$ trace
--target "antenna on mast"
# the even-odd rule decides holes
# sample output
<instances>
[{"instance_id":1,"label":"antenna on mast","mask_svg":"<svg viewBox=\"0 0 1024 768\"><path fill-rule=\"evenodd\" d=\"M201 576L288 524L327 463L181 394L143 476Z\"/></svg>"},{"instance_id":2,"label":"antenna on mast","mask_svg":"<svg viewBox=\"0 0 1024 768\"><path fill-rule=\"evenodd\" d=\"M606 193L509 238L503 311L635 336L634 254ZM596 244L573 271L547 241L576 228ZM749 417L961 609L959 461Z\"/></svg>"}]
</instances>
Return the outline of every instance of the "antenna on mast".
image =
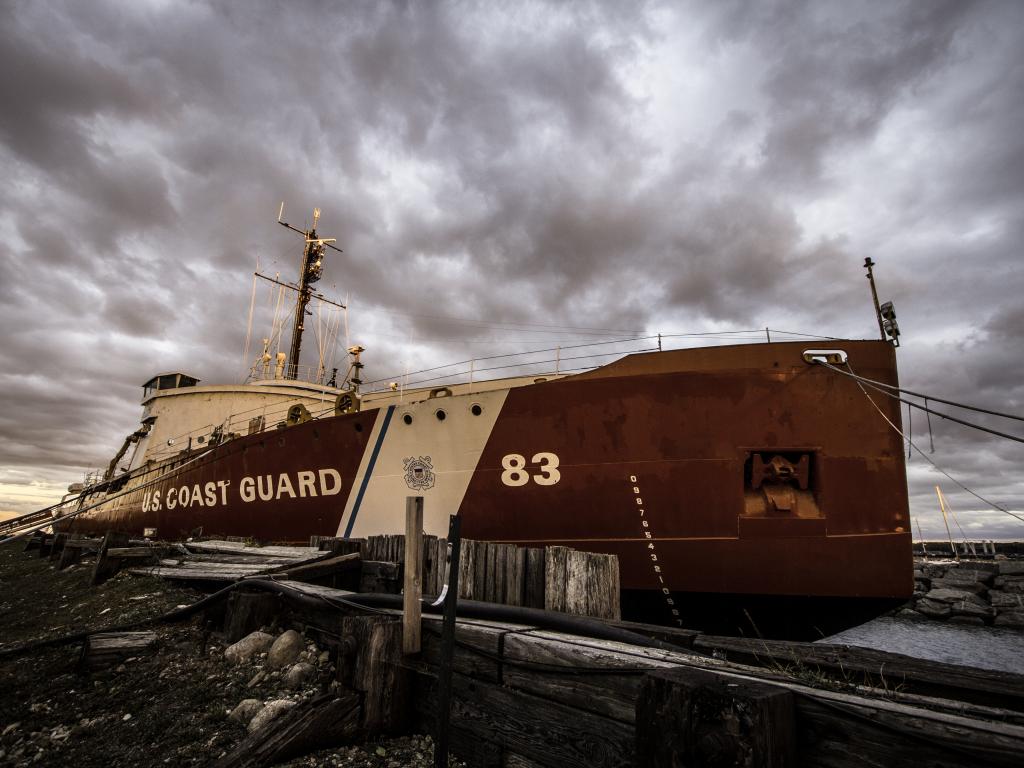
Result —
<instances>
[{"instance_id":1,"label":"antenna on mast","mask_svg":"<svg viewBox=\"0 0 1024 768\"><path fill-rule=\"evenodd\" d=\"M298 374L298 367L305 316L309 314L306 308L313 294L312 284L321 279L326 248L330 248L339 252L344 252L331 243L337 242L335 238L319 238L316 229L321 213L320 208L313 208L313 226L308 230L301 230L283 220L284 202L279 209L278 223L295 232L304 236L305 246L297 290L299 294L294 319L290 351L285 372L285 378L296 379Z\"/></svg>"}]
</instances>

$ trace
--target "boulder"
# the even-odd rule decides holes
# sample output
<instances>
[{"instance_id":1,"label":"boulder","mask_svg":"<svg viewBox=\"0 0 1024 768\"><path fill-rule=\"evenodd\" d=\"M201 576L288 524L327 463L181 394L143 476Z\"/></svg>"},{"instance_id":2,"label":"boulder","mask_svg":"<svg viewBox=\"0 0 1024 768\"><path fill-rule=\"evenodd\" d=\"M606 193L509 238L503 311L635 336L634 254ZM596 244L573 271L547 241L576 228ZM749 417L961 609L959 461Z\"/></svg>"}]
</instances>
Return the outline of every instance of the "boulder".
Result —
<instances>
[{"instance_id":1,"label":"boulder","mask_svg":"<svg viewBox=\"0 0 1024 768\"><path fill-rule=\"evenodd\" d=\"M285 674L283 678L284 685L289 688L300 688L312 677L315 672L315 668L310 664L305 662L301 662L293 665Z\"/></svg>"},{"instance_id":2,"label":"boulder","mask_svg":"<svg viewBox=\"0 0 1024 768\"><path fill-rule=\"evenodd\" d=\"M1015 575L1019 575L1024 576L1024 560L1006 560L998 563L1000 576Z\"/></svg>"},{"instance_id":3,"label":"boulder","mask_svg":"<svg viewBox=\"0 0 1024 768\"><path fill-rule=\"evenodd\" d=\"M949 622L957 624L975 626L985 626L985 622L981 617L964 615L954 615L948 619Z\"/></svg>"},{"instance_id":4,"label":"boulder","mask_svg":"<svg viewBox=\"0 0 1024 768\"><path fill-rule=\"evenodd\" d=\"M953 616L970 616L985 619L994 617L996 610L986 605L978 605L972 602L964 600L965 601L956 601L949 604L952 612Z\"/></svg>"},{"instance_id":5,"label":"boulder","mask_svg":"<svg viewBox=\"0 0 1024 768\"><path fill-rule=\"evenodd\" d=\"M228 716L230 720L242 724L247 725L252 719L263 707L263 702L257 699L245 699L236 706Z\"/></svg>"},{"instance_id":6,"label":"boulder","mask_svg":"<svg viewBox=\"0 0 1024 768\"><path fill-rule=\"evenodd\" d=\"M944 565L940 566L929 564L927 564L922 567L922 572L926 578L940 578L944 576L948 568Z\"/></svg>"},{"instance_id":7,"label":"boulder","mask_svg":"<svg viewBox=\"0 0 1024 768\"><path fill-rule=\"evenodd\" d=\"M985 585L978 581L971 582L954 580L947 577L945 578L932 580L931 585L933 590L939 589L960 590L966 591L975 594L980 594L986 591Z\"/></svg>"},{"instance_id":8,"label":"boulder","mask_svg":"<svg viewBox=\"0 0 1024 768\"><path fill-rule=\"evenodd\" d=\"M995 626L1000 627L1024 629L1024 610L1007 610L1005 611L999 611L993 623Z\"/></svg>"},{"instance_id":9,"label":"boulder","mask_svg":"<svg viewBox=\"0 0 1024 768\"><path fill-rule=\"evenodd\" d=\"M304 646L302 636L294 630L288 630L278 637L273 643L268 653L267 662L270 668L277 669L294 664Z\"/></svg>"},{"instance_id":10,"label":"boulder","mask_svg":"<svg viewBox=\"0 0 1024 768\"><path fill-rule=\"evenodd\" d=\"M958 602L972 602L979 605L986 606L987 604L983 599L968 591L961 589L939 588L941 589L934 589L927 593L926 599L936 601L949 603Z\"/></svg>"},{"instance_id":11,"label":"boulder","mask_svg":"<svg viewBox=\"0 0 1024 768\"><path fill-rule=\"evenodd\" d=\"M991 606L1002 609L1015 609L1017 608L1024 609L1024 594L994 591L989 594Z\"/></svg>"},{"instance_id":12,"label":"boulder","mask_svg":"<svg viewBox=\"0 0 1024 768\"><path fill-rule=\"evenodd\" d=\"M286 699L278 699L266 703L252 719L249 723L248 728L248 732L253 733L266 725L282 713L296 706L296 702Z\"/></svg>"},{"instance_id":13,"label":"boulder","mask_svg":"<svg viewBox=\"0 0 1024 768\"><path fill-rule=\"evenodd\" d=\"M917 602L915 607L917 612L926 616L939 619L948 618L952 613L950 606L945 602L923 598Z\"/></svg>"},{"instance_id":14,"label":"boulder","mask_svg":"<svg viewBox=\"0 0 1024 768\"><path fill-rule=\"evenodd\" d=\"M240 664L267 650L274 642L273 636L267 633L257 631L250 634L228 647L224 653L226 660L235 664Z\"/></svg>"},{"instance_id":15,"label":"boulder","mask_svg":"<svg viewBox=\"0 0 1024 768\"><path fill-rule=\"evenodd\" d=\"M1014 592L1024 591L1024 575L1009 574L1011 575L1002 575L994 579L994 588Z\"/></svg>"},{"instance_id":16,"label":"boulder","mask_svg":"<svg viewBox=\"0 0 1024 768\"><path fill-rule=\"evenodd\" d=\"M941 580L952 583L971 584L976 582L991 583L994 574L983 570L963 568L951 568L946 573Z\"/></svg>"}]
</instances>

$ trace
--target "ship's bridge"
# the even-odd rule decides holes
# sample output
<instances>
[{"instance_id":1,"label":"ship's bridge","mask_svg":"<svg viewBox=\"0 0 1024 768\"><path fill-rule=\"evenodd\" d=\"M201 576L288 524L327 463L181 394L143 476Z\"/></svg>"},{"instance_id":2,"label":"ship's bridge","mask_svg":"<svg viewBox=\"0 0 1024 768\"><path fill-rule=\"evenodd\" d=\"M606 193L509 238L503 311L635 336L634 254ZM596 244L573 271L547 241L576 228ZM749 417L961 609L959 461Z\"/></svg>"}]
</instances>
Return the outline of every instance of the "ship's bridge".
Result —
<instances>
[{"instance_id":1,"label":"ship's bridge","mask_svg":"<svg viewBox=\"0 0 1024 768\"><path fill-rule=\"evenodd\" d=\"M146 382L143 386L144 391L143 400L145 400L155 392L186 387L195 387L201 379L179 372L170 372L158 374Z\"/></svg>"}]
</instances>

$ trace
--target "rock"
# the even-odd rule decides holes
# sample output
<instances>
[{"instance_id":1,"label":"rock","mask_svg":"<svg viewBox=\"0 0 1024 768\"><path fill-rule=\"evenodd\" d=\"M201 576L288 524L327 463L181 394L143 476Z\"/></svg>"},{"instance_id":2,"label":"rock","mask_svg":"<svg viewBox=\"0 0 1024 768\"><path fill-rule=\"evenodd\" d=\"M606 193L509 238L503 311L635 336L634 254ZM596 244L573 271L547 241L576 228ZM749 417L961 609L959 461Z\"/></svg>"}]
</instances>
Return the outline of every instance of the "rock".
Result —
<instances>
[{"instance_id":1,"label":"rock","mask_svg":"<svg viewBox=\"0 0 1024 768\"><path fill-rule=\"evenodd\" d=\"M972 602L978 605L987 606L986 602L976 595L968 591L961 589L940 588L931 590L925 597L929 600L949 603L958 602Z\"/></svg>"},{"instance_id":2,"label":"rock","mask_svg":"<svg viewBox=\"0 0 1024 768\"><path fill-rule=\"evenodd\" d=\"M997 577L994 581L994 588L1003 590L1007 592L1012 592L1019 593L1024 592L1024 575L1007 575Z\"/></svg>"},{"instance_id":3,"label":"rock","mask_svg":"<svg viewBox=\"0 0 1024 768\"><path fill-rule=\"evenodd\" d=\"M994 591L989 594L991 604L993 607L1002 609L1011 608L1020 608L1024 609L1024 595L1016 593L1010 593Z\"/></svg>"},{"instance_id":4,"label":"rock","mask_svg":"<svg viewBox=\"0 0 1024 768\"><path fill-rule=\"evenodd\" d=\"M315 668L310 664L305 662L301 662L293 665L285 674L283 678L284 685L289 688L300 688L306 681L310 679L315 672Z\"/></svg>"},{"instance_id":5,"label":"rock","mask_svg":"<svg viewBox=\"0 0 1024 768\"><path fill-rule=\"evenodd\" d=\"M263 681L267 676L265 671L261 670L254 675L247 684L247 687L253 687L257 685Z\"/></svg>"},{"instance_id":6,"label":"rock","mask_svg":"<svg viewBox=\"0 0 1024 768\"><path fill-rule=\"evenodd\" d=\"M899 618L912 621L918 621L922 620L921 614L910 608L903 608L895 615Z\"/></svg>"},{"instance_id":7,"label":"rock","mask_svg":"<svg viewBox=\"0 0 1024 768\"><path fill-rule=\"evenodd\" d=\"M932 580L931 585L933 590L939 589L960 590L971 592L975 594L981 594L986 591L986 586L980 582L976 581L971 582L954 580L946 578Z\"/></svg>"},{"instance_id":8,"label":"rock","mask_svg":"<svg viewBox=\"0 0 1024 768\"><path fill-rule=\"evenodd\" d=\"M274 642L273 636L263 632L257 631L248 635L227 648L224 652L224 656L230 663L239 664L246 662L256 655L270 648Z\"/></svg>"},{"instance_id":9,"label":"rock","mask_svg":"<svg viewBox=\"0 0 1024 768\"><path fill-rule=\"evenodd\" d=\"M950 606L945 602L923 598L916 603L916 611L931 618L948 618L952 613Z\"/></svg>"},{"instance_id":10,"label":"rock","mask_svg":"<svg viewBox=\"0 0 1024 768\"><path fill-rule=\"evenodd\" d=\"M268 653L267 661L269 668L278 669L293 664L303 648L303 640L300 634L294 630L288 630L274 640Z\"/></svg>"},{"instance_id":11,"label":"rock","mask_svg":"<svg viewBox=\"0 0 1024 768\"><path fill-rule=\"evenodd\" d=\"M993 622L994 626L1000 627L1024 629L1024 610L1010 610L1008 611L1000 611Z\"/></svg>"},{"instance_id":12,"label":"rock","mask_svg":"<svg viewBox=\"0 0 1024 768\"><path fill-rule=\"evenodd\" d=\"M980 570L959 568L961 569L950 569L941 580L954 584L958 583L965 584L972 584L976 582L991 583L994 574Z\"/></svg>"},{"instance_id":13,"label":"rock","mask_svg":"<svg viewBox=\"0 0 1024 768\"><path fill-rule=\"evenodd\" d=\"M257 699L250 698L242 701L232 710L228 717L232 721L242 724L247 725L253 718L263 707L263 702Z\"/></svg>"},{"instance_id":14,"label":"rock","mask_svg":"<svg viewBox=\"0 0 1024 768\"><path fill-rule=\"evenodd\" d=\"M985 626L985 621L981 618L976 616L958 615L953 615L948 621L956 624L976 626Z\"/></svg>"},{"instance_id":15,"label":"rock","mask_svg":"<svg viewBox=\"0 0 1024 768\"><path fill-rule=\"evenodd\" d=\"M950 604L951 609L954 616L968 616L982 618L992 618L995 614L995 610L987 605L978 605L972 602L966 601L957 601Z\"/></svg>"},{"instance_id":16,"label":"rock","mask_svg":"<svg viewBox=\"0 0 1024 768\"><path fill-rule=\"evenodd\" d=\"M284 712L296 706L296 702L286 699L278 699L266 703L252 719L249 723L248 730L251 734L263 727Z\"/></svg>"},{"instance_id":17,"label":"rock","mask_svg":"<svg viewBox=\"0 0 1024 768\"><path fill-rule=\"evenodd\" d=\"M999 562L999 572L1000 576L1013 575L1020 575L1024 576L1024 560L1013 560L1011 561L1003 561Z\"/></svg>"},{"instance_id":18,"label":"rock","mask_svg":"<svg viewBox=\"0 0 1024 768\"><path fill-rule=\"evenodd\" d=\"M317 660L317 664L324 665L328 663L330 659L330 652L325 650L319 654Z\"/></svg>"},{"instance_id":19,"label":"rock","mask_svg":"<svg viewBox=\"0 0 1024 768\"><path fill-rule=\"evenodd\" d=\"M944 567L939 567L927 565L922 569L925 578L930 579L942 578L945 574L947 569Z\"/></svg>"}]
</instances>

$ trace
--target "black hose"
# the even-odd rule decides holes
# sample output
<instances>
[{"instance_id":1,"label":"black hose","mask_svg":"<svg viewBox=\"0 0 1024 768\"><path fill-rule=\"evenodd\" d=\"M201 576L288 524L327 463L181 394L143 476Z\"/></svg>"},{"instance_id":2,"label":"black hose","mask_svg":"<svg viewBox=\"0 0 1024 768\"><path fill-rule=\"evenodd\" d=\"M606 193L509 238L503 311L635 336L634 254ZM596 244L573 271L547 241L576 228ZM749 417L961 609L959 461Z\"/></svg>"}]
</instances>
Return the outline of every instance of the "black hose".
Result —
<instances>
[{"instance_id":1,"label":"black hose","mask_svg":"<svg viewBox=\"0 0 1024 768\"><path fill-rule=\"evenodd\" d=\"M292 586L288 581L253 578L235 582L187 606L156 616L124 624L116 625L33 642L0 651L0 660L39 649L81 642L93 634L127 631L145 626L179 622L225 599L235 588L244 587L276 593L293 603L312 609L322 608L325 603L340 609L346 607L371 610L401 608L404 598L400 595L373 593L360 594L312 595ZM545 610L468 600L458 600L458 615L462 617L529 625L575 635L626 643L642 647L677 652L679 647L592 619ZM423 602L422 609L428 613L441 613L442 607Z\"/></svg>"}]
</instances>

